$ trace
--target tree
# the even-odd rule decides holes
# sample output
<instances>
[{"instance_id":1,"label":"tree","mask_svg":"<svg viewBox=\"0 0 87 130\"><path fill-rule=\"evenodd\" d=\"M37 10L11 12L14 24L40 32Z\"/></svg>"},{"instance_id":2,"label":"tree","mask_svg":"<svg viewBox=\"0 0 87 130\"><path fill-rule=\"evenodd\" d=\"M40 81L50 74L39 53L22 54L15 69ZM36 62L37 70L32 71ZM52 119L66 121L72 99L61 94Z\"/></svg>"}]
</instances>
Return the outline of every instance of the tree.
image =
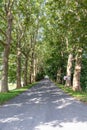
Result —
<instances>
[{"instance_id":1,"label":"tree","mask_svg":"<svg viewBox=\"0 0 87 130\"><path fill-rule=\"evenodd\" d=\"M51 35L52 33L51 39L56 36L52 34L55 33L57 35L58 31L60 33L58 34L62 37L61 44L63 40L66 47L66 52L68 55L67 57L68 61L66 69L67 67L67 77L68 75L71 79L72 69L73 71L72 66L73 59L72 61L73 50L74 50L74 55L76 55L75 62L75 68L73 82L73 89L75 88L77 91L81 90L80 83L81 64L81 61L82 59L78 57L82 57L82 53L79 53L79 50L83 50L84 53L84 48L86 45L86 36L85 27L87 27L85 23L87 23L86 20L87 15L86 17L87 12L86 7L86 1L76 1L74 0L70 1L66 0L62 1L56 1L50 0L52 1L47 2L47 12L49 17L48 21L49 27L51 27L53 26L52 30L50 31L52 31ZM71 86L71 80L67 80L66 83L67 86ZM79 69L77 72L77 65ZM56 27L56 29L54 32L54 28ZM58 72L60 72L59 70ZM77 74L77 78L76 76Z\"/></svg>"},{"instance_id":2,"label":"tree","mask_svg":"<svg viewBox=\"0 0 87 130\"><path fill-rule=\"evenodd\" d=\"M11 0L7 1L6 1L2 3L4 6L4 8L2 7L3 14L1 13L2 18L6 23L7 26L4 32L2 29L0 29L2 33L3 35L4 33L5 38L5 42L1 41L0 44L1 42L4 47L3 58L3 68L2 72L1 87L1 92L7 92L8 90L8 62L10 50L11 40L12 25L13 16L12 15L13 2L15 1L9 1ZM5 32L6 30L6 34Z\"/></svg>"},{"instance_id":3,"label":"tree","mask_svg":"<svg viewBox=\"0 0 87 130\"><path fill-rule=\"evenodd\" d=\"M73 90L77 91L81 90L81 86L83 82L83 71L85 71L86 58L87 50L86 48L87 38L85 29L87 28L87 9L86 4L87 6L87 1L85 0L81 1L77 1L73 0L72 1L66 0L60 1L62 0L49 0L48 2L40 0L32 0L27 1L27 0L22 1L20 0L16 1L12 0L5 0L0 2L0 19L1 17L0 24L0 41L1 47L0 45L1 56L0 69L2 69L0 73L2 80L1 91L4 92L8 91L8 78L10 82L12 79L17 80L17 88L21 88L22 80L25 87L29 82L31 83L35 81L39 76L44 77L45 73L50 77L55 80L59 83L64 83L63 77L66 75L71 79L66 81L66 86L72 86ZM10 72L7 72L9 68ZM2 58L3 60L3 66L2 63ZM17 64L13 63L16 61ZM14 71L13 67L14 65ZM17 74L17 79L16 77Z\"/></svg>"},{"instance_id":4,"label":"tree","mask_svg":"<svg viewBox=\"0 0 87 130\"><path fill-rule=\"evenodd\" d=\"M81 68L82 54L82 49L83 48L79 49L77 54L76 57L75 67L73 81L73 90L75 91L79 91L77 90L81 91L80 78L81 72Z\"/></svg>"}]
</instances>

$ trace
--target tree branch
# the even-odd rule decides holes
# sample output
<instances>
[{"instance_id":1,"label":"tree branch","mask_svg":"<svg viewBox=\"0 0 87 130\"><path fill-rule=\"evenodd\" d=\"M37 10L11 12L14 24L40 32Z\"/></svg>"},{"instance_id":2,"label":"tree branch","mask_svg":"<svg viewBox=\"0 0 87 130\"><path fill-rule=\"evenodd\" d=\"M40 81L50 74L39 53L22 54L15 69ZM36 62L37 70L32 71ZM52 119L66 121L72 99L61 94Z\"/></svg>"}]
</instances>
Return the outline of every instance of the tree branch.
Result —
<instances>
[{"instance_id":1,"label":"tree branch","mask_svg":"<svg viewBox=\"0 0 87 130\"><path fill-rule=\"evenodd\" d=\"M0 39L0 44L2 44L4 46L7 44L1 40Z\"/></svg>"},{"instance_id":2,"label":"tree branch","mask_svg":"<svg viewBox=\"0 0 87 130\"><path fill-rule=\"evenodd\" d=\"M11 9L13 7L15 0L13 0L11 4Z\"/></svg>"},{"instance_id":3,"label":"tree branch","mask_svg":"<svg viewBox=\"0 0 87 130\"><path fill-rule=\"evenodd\" d=\"M11 2L12 1L8 0L8 9L9 9Z\"/></svg>"},{"instance_id":4,"label":"tree branch","mask_svg":"<svg viewBox=\"0 0 87 130\"><path fill-rule=\"evenodd\" d=\"M7 37L6 33L1 29L0 28L0 32L3 34L4 34L5 37Z\"/></svg>"},{"instance_id":5,"label":"tree branch","mask_svg":"<svg viewBox=\"0 0 87 130\"><path fill-rule=\"evenodd\" d=\"M24 35L23 31L20 37L19 36L19 40L20 42L23 37Z\"/></svg>"},{"instance_id":6,"label":"tree branch","mask_svg":"<svg viewBox=\"0 0 87 130\"><path fill-rule=\"evenodd\" d=\"M21 49L22 54L26 57L28 57L29 53L29 50L25 51Z\"/></svg>"},{"instance_id":7,"label":"tree branch","mask_svg":"<svg viewBox=\"0 0 87 130\"><path fill-rule=\"evenodd\" d=\"M7 16L8 10L7 9L6 0L5 1L5 5L4 6L6 14Z\"/></svg>"},{"instance_id":8,"label":"tree branch","mask_svg":"<svg viewBox=\"0 0 87 130\"><path fill-rule=\"evenodd\" d=\"M0 13L0 17L6 21L6 18L1 14Z\"/></svg>"}]
</instances>

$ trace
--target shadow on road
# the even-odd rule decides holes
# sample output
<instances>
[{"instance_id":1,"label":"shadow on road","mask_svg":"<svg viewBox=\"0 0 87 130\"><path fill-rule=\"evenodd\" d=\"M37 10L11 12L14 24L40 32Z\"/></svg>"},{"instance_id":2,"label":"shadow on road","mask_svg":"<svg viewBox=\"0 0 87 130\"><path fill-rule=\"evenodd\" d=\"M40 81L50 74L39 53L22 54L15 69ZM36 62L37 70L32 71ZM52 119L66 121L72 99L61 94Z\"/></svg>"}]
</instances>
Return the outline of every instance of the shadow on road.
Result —
<instances>
[{"instance_id":1,"label":"shadow on road","mask_svg":"<svg viewBox=\"0 0 87 130\"><path fill-rule=\"evenodd\" d=\"M67 95L54 85L55 84L48 80L43 80L37 85L32 88L26 92L20 95L14 99L12 99L9 103L5 105L0 108L0 130L49 130L47 129L52 130L64 129L71 128L75 130L81 130L82 128L85 130L87 130L84 128L87 128L87 106L79 101L74 100L73 98Z\"/></svg>"}]
</instances>

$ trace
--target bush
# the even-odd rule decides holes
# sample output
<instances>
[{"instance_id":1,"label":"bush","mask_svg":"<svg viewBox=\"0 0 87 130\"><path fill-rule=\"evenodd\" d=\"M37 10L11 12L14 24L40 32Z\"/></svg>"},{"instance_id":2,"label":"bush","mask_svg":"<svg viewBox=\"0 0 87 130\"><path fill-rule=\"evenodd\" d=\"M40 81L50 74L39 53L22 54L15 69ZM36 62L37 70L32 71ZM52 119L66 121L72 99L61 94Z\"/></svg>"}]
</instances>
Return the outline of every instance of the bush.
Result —
<instances>
[{"instance_id":1,"label":"bush","mask_svg":"<svg viewBox=\"0 0 87 130\"><path fill-rule=\"evenodd\" d=\"M37 73L36 77L36 81L38 81L44 79L44 72L40 72L42 73Z\"/></svg>"}]
</instances>

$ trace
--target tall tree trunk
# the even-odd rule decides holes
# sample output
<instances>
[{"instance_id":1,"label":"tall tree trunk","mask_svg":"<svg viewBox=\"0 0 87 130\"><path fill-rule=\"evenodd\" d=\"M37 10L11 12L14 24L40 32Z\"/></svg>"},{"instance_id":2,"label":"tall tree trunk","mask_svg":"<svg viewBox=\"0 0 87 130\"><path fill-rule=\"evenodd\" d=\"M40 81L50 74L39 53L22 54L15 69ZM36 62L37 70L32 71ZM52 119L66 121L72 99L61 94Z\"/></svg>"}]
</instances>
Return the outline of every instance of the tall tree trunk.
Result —
<instances>
[{"instance_id":1,"label":"tall tree trunk","mask_svg":"<svg viewBox=\"0 0 87 130\"><path fill-rule=\"evenodd\" d=\"M34 63L34 53L33 51L31 55L31 59L30 70L30 83L33 83L33 69L34 65L33 67Z\"/></svg>"},{"instance_id":2,"label":"tall tree trunk","mask_svg":"<svg viewBox=\"0 0 87 130\"><path fill-rule=\"evenodd\" d=\"M81 91L80 78L81 71L81 67L82 55L82 49L83 48L79 49L77 55L76 56L76 60L74 73L73 80L73 90L76 91Z\"/></svg>"},{"instance_id":3,"label":"tall tree trunk","mask_svg":"<svg viewBox=\"0 0 87 130\"><path fill-rule=\"evenodd\" d=\"M57 83L59 83L60 85L61 81L61 76L62 72L61 74L61 68L59 68L57 72L57 80L56 78Z\"/></svg>"},{"instance_id":4,"label":"tall tree trunk","mask_svg":"<svg viewBox=\"0 0 87 130\"><path fill-rule=\"evenodd\" d=\"M35 82L36 76L36 59L34 57L34 61L33 64L34 62L33 67L33 82Z\"/></svg>"},{"instance_id":5,"label":"tall tree trunk","mask_svg":"<svg viewBox=\"0 0 87 130\"><path fill-rule=\"evenodd\" d=\"M6 45L4 47L3 63L2 77L1 82L1 92L7 92L8 90L8 62L10 50L11 38L12 24L12 14L9 6L8 4L8 8L6 8L7 23L6 39Z\"/></svg>"},{"instance_id":6,"label":"tall tree trunk","mask_svg":"<svg viewBox=\"0 0 87 130\"><path fill-rule=\"evenodd\" d=\"M67 87L71 86L71 79L72 67L73 57L72 53L70 53L68 58L67 69L67 75L66 86L69 86Z\"/></svg>"},{"instance_id":7,"label":"tall tree trunk","mask_svg":"<svg viewBox=\"0 0 87 130\"><path fill-rule=\"evenodd\" d=\"M25 60L25 64L24 73L24 86L27 86L27 78L28 66L28 58L26 56Z\"/></svg>"},{"instance_id":8,"label":"tall tree trunk","mask_svg":"<svg viewBox=\"0 0 87 130\"><path fill-rule=\"evenodd\" d=\"M8 64L9 52L9 48L10 50L9 46L5 46L4 50L3 61L3 69L1 83L1 92L7 92L8 90Z\"/></svg>"},{"instance_id":9,"label":"tall tree trunk","mask_svg":"<svg viewBox=\"0 0 87 130\"><path fill-rule=\"evenodd\" d=\"M35 82L36 78L36 70L37 72L36 67L36 61L34 52L32 52L31 62L30 69L30 83L31 83Z\"/></svg>"},{"instance_id":10,"label":"tall tree trunk","mask_svg":"<svg viewBox=\"0 0 87 130\"><path fill-rule=\"evenodd\" d=\"M17 49L17 88L21 88L21 52L19 46Z\"/></svg>"},{"instance_id":11,"label":"tall tree trunk","mask_svg":"<svg viewBox=\"0 0 87 130\"><path fill-rule=\"evenodd\" d=\"M37 35L38 31L38 26L37 29L35 33L31 38L31 59L30 72L30 83L31 83L35 82L35 78L36 74L35 69L35 48Z\"/></svg>"}]
</instances>

